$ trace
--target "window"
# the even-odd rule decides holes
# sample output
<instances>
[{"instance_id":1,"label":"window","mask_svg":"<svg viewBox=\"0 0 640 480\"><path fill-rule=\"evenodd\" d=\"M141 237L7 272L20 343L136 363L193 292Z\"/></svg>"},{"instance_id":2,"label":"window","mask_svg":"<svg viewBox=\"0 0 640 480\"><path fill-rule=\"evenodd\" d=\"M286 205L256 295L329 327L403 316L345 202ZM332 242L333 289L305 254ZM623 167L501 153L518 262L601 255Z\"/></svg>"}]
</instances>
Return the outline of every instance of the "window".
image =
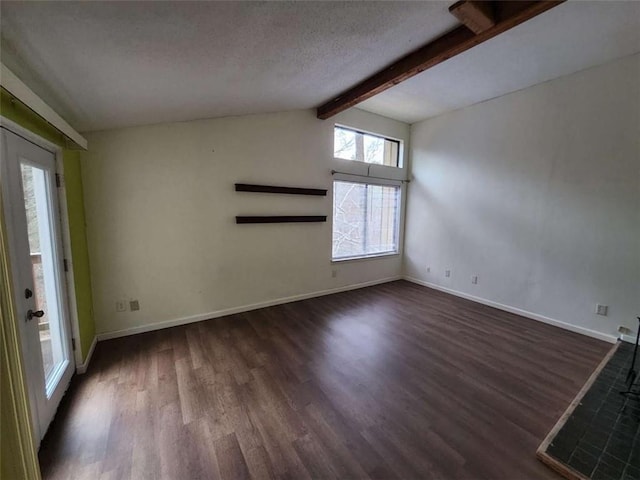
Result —
<instances>
[{"instance_id":1,"label":"window","mask_svg":"<svg viewBox=\"0 0 640 480\"><path fill-rule=\"evenodd\" d=\"M399 150L400 142L396 140L392 140L379 136L361 132L343 127L337 126L334 129L334 157L337 158L393 167L399 167Z\"/></svg>"},{"instance_id":2,"label":"window","mask_svg":"<svg viewBox=\"0 0 640 480\"><path fill-rule=\"evenodd\" d=\"M334 181L333 233L332 256L333 260L340 260L398 253L398 241L400 206L400 187L342 181Z\"/></svg>"}]
</instances>

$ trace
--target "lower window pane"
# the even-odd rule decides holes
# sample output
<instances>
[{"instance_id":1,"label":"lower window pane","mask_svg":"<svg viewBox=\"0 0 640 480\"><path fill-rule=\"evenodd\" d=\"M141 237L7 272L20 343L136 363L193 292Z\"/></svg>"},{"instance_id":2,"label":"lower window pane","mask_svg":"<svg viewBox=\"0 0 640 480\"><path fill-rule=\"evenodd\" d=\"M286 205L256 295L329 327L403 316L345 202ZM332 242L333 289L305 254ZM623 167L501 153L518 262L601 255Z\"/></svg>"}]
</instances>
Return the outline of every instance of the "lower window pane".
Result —
<instances>
[{"instance_id":1,"label":"lower window pane","mask_svg":"<svg viewBox=\"0 0 640 480\"><path fill-rule=\"evenodd\" d=\"M400 187L336 181L334 185L333 234L333 259L338 259L358 257L387 253L395 253L398 249L398 223L400 195Z\"/></svg>"}]
</instances>

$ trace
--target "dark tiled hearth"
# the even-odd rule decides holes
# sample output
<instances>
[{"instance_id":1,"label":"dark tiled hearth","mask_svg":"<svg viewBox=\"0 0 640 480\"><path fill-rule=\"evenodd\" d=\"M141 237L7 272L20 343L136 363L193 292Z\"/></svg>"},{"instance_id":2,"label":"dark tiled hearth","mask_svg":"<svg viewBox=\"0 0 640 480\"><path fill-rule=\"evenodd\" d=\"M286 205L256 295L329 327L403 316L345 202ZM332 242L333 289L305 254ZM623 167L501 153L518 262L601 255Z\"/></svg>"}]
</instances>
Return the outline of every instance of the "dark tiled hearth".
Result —
<instances>
[{"instance_id":1,"label":"dark tiled hearth","mask_svg":"<svg viewBox=\"0 0 640 480\"><path fill-rule=\"evenodd\" d=\"M640 400L636 398L626 398L618 392L626 390L625 380L633 352L633 344L622 343L547 449L548 454L594 480L640 480Z\"/></svg>"}]
</instances>

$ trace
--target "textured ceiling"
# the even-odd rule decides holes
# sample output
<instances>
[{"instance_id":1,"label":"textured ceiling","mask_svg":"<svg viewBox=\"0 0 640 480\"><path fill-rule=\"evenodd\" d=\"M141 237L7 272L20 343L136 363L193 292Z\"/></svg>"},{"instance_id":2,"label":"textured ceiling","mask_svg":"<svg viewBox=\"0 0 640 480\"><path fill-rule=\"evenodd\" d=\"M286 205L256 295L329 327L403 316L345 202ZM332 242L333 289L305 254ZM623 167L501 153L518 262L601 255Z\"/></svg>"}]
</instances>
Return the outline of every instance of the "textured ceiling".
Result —
<instances>
[{"instance_id":1,"label":"textured ceiling","mask_svg":"<svg viewBox=\"0 0 640 480\"><path fill-rule=\"evenodd\" d=\"M2 61L78 130L85 131L144 124L315 107L412 50L456 26L456 21L446 10L451 2L1 2ZM640 2L591 2L573 1L562 5L486 43L440 65L361 104L361 108L401 120L412 122L640 51Z\"/></svg>"},{"instance_id":2,"label":"textured ceiling","mask_svg":"<svg viewBox=\"0 0 640 480\"><path fill-rule=\"evenodd\" d=\"M456 23L443 2L76 2L21 2L1 1L2 61L39 94L81 131L163 122L314 107L411 50L454 27Z\"/></svg>"},{"instance_id":3,"label":"textured ceiling","mask_svg":"<svg viewBox=\"0 0 640 480\"><path fill-rule=\"evenodd\" d=\"M360 104L359 108L410 123L480 102L632 54L640 51L640 1L571 1L558 6L535 18L392 88Z\"/></svg>"}]
</instances>

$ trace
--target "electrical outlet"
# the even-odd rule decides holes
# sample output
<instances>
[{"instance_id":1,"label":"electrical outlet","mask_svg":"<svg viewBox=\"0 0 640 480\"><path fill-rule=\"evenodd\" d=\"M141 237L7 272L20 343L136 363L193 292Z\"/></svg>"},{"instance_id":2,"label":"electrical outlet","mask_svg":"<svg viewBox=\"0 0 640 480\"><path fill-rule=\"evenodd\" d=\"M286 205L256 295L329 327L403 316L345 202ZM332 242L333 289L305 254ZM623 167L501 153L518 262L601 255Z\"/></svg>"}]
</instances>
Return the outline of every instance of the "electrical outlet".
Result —
<instances>
[{"instance_id":1,"label":"electrical outlet","mask_svg":"<svg viewBox=\"0 0 640 480\"><path fill-rule=\"evenodd\" d=\"M140 310L139 301L137 300L133 300L129 302L131 312L132 311L136 311Z\"/></svg>"},{"instance_id":2,"label":"electrical outlet","mask_svg":"<svg viewBox=\"0 0 640 480\"><path fill-rule=\"evenodd\" d=\"M426 268L426 272L429 273L431 272L431 270L430 266L427 266Z\"/></svg>"},{"instance_id":3,"label":"electrical outlet","mask_svg":"<svg viewBox=\"0 0 640 480\"><path fill-rule=\"evenodd\" d=\"M338 273L337 269L333 269L331 273L332 278L336 278L338 274Z\"/></svg>"},{"instance_id":4,"label":"electrical outlet","mask_svg":"<svg viewBox=\"0 0 640 480\"><path fill-rule=\"evenodd\" d=\"M471 283L474 284L478 284L478 277L479 276L475 275L471 277Z\"/></svg>"},{"instance_id":5,"label":"electrical outlet","mask_svg":"<svg viewBox=\"0 0 640 480\"><path fill-rule=\"evenodd\" d=\"M451 271L449 270L445 270L445 277L450 277L451 275Z\"/></svg>"},{"instance_id":6,"label":"electrical outlet","mask_svg":"<svg viewBox=\"0 0 640 480\"><path fill-rule=\"evenodd\" d=\"M634 333L631 329L624 326L619 326L618 328L618 332L624 335L631 335Z\"/></svg>"},{"instance_id":7,"label":"electrical outlet","mask_svg":"<svg viewBox=\"0 0 640 480\"><path fill-rule=\"evenodd\" d=\"M116 312L122 312L126 311L126 302L122 300L120 301L116 301Z\"/></svg>"},{"instance_id":8,"label":"electrical outlet","mask_svg":"<svg viewBox=\"0 0 640 480\"><path fill-rule=\"evenodd\" d=\"M604 316L607 316L608 312L608 307L607 305L597 304L596 307L596 314Z\"/></svg>"}]
</instances>

